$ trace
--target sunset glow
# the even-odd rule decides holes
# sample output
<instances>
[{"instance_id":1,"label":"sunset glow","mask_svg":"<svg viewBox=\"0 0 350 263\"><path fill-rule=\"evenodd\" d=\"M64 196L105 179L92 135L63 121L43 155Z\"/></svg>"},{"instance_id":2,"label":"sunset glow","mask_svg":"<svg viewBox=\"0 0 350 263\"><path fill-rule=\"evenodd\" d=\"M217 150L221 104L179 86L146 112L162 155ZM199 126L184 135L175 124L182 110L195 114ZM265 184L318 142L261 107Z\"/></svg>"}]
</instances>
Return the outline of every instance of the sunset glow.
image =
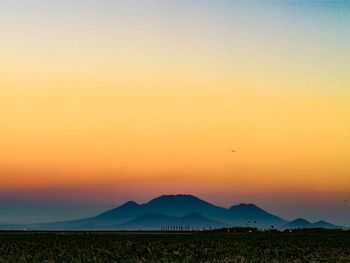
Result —
<instances>
[{"instance_id":1,"label":"sunset glow","mask_svg":"<svg viewBox=\"0 0 350 263\"><path fill-rule=\"evenodd\" d=\"M334 223L350 221L350 210L342 202L350 192L350 7L347 1L317 2L272 2L214 1L12 1L0 2L0 178L0 198L8 200L22 200L87 203L110 205L131 199L142 202L155 195L166 193L191 193L224 205L242 202L255 202L290 216L282 204L300 205L300 211L307 207L335 211ZM318 217L321 213L309 211L308 217Z\"/></svg>"}]
</instances>

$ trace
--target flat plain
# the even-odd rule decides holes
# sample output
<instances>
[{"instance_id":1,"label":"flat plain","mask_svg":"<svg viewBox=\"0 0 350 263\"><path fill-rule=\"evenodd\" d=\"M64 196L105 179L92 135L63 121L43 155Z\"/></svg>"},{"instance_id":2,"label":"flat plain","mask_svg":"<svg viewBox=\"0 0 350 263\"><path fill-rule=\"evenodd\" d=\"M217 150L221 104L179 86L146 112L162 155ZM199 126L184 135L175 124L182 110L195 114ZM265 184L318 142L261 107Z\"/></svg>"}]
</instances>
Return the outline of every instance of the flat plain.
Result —
<instances>
[{"instance_id":1,"label":"flat plain","mask_svg":"<svg viewBox=\"0 0 350 263\"><path fill-rule=\"evenodd\" d=\"M0 262L100 262L311 262L350 262L350 231L330 231L320 232L316 231L274 232L240 233L201 232L33 232L27 231L9 232L0 232Z\"/></svg>"}]
</instances>

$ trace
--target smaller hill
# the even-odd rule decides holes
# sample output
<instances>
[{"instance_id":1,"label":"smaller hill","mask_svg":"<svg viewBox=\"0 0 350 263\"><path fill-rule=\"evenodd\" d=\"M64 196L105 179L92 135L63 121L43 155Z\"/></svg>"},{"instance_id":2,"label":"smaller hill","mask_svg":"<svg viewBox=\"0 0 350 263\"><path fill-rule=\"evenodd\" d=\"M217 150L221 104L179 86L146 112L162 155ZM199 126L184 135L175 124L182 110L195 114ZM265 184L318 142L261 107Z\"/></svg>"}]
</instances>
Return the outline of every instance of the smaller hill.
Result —
<instances>
[{"instance_id":1,"label":"smaller hill","mask_svg":"<svg viewBox=\"0 0 350 263\"><path fill-rule=\"evenodd\" d=\"M240 203L242 204L232 206L228 210L228 219L227 221L231 224L235 226L245 226L263 228L268 228L272 225L277 227L283 225L287 223L287 221L264 210L260 208L253 204L248 204Z\"/></svg>"},{"instance_id":2,"label":"smaller hill","mask_svg":"<svg viewBox=\"0 0 350 263\"><path fill-rule=\"evenodd\" d=\"M342 229L343 227L336 225L330 223L322 220L314 223L313 222L313 226L317 228L333 229Z\"/></svg>"},{"instance_id":3,"label":"smaller hill","mask_svg":"<svg viewBox=\"0 0 350 263\"><path fill-rule=\"evenodd\" d=\"M312 228L314 227L312 223L302 218L298 218L282 226L283 229L295 229L308 228Z\"/></svg>"},{"instance_id":4,"label":"smaller hill","mask_svg":"<svg viewBox=\"0 0 350 263\"><path fill-rule=\"evenodd\" d=\"M343 227L332 224L328 222L322 220L314 223L312 223L304 219L300 218L297 219L292 221L286 224L281 227L283 229L297 229L314 228L333 229L342 229Z\"/></svg>"}]
</instances>

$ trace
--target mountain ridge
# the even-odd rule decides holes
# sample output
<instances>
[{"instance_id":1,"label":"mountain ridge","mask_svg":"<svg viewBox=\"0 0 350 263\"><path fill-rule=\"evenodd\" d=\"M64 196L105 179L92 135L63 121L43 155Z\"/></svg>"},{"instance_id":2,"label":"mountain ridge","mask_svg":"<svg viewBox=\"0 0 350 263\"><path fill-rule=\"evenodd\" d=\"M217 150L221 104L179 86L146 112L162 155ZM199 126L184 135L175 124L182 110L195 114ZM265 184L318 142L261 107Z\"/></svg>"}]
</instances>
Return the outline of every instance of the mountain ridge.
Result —
<instances>
[{"instance_id":1,"label":"mountain ridge","mask_svg":"<svg viewBox=\"0 0 350 263\"><path fill-rule=\"evenodd\" d=\"M248 204L242 203L226 208L215 205L201 199L192 195L180 194L178 195L163 195L152 199L146 203L140 204L133 201L129 201L117 207L104 212L95 216L75 220L56 222L41 224L29 224L13 225L12 228L16 228L20 229L27 228L35 230L60 230L91 229L127 229L128 225L135 229L136 225L140 229L159 227L162 225L170 225L174 223L183 224L187 221L189 215L195 217L191 222L193 227L202 225L215 227L226 226L224 227L244 226L255 227L263 229L272 228L285 228L292 225L288 225L290 222L276 215L270 213L259 207L254 204ZM144 226L140 221L143 215L149 215L153 215L153 224L144 222ZM336 226L324 221L319 221L317 226L326 228ZM10 229L11 225L7 225L6 229ZM164 219L168 217L168 223ZM0 224L0 230L4 228ZM303 222L299 225L308 224Z\"/></svg>"},{"instance_id":2,"label":"mountain ridge","mask_svg":"<svg viewBox=\"0 0 350 263\"><path fill-rule=\"evenodd\" d=\"M344 227L332 224L323 220L318 221L313 223L305 219L301 218L297 218L297 219L291 221L284 225L279 228L284 229L298 229L313 228L317 228L336 229L343 229Z\"/></svg>"}]
</instances>

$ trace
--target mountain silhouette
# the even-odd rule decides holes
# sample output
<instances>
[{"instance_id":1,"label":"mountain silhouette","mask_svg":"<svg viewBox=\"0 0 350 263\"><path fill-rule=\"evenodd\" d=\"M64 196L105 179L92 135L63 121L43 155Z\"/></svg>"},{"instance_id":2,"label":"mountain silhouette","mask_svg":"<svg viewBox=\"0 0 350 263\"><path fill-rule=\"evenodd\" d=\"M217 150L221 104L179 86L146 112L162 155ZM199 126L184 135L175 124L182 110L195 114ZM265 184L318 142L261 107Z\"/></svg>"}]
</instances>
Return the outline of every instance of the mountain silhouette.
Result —
<instances>
[{"instance_id":1,"label":"mountain silhouette","mask_svg":"<svg viewBox=\"0 0 350 263\"><path fill-rule=\"evenodd\" d=\"M322 221L313 224L303 219L298 219L291 222L270 213L260 208L253 204L244 204L234 205L227 209L222 207L211 204L192 195L162 195L143 204L139 204L133 201L127 202L120 206L93 217L67 221L42 224L0 225L0 229L21 229L44 230L75 230L90 229L94 230L103 229L160 229L161 226L172 226L211 227L215 228L219 227L246 226L255 227L263 229L273 226L277 228L308 228L312 227L335 228L338 226Z\"/></svg>"},{"instance_id":2,"label":"mountain silhouette","mask_svg":"<svg viewBox=\"0 0 350 263\"><path fill-rule=\"evenodd\" d=\"M246 204L242 203L238 205L235 205L228 209L230 217L229 218L231 224L239 226L252 226L262 228L268 228L273 225L274 226L280 226L287 223L287 221L277 216L271 214L253 204Z\"/></svg>"},{"instance_id":3,"label":"mountain silhouette","mask_svg":"<svg viewBox=\"0 0 350 263\"><path fill-rule=\"evenodd\" d=\"M322 220L314 223L312 223L302 218L298 218L282 226L281 229L293 229L312 228L316 228L335 229L339 229L343 228L343 227L332 224Z\"/></svg>"},{"instance_id":4,"label":"mountain silhouette","mask_svg":"<svg viewBox=\"0 0 350 263\"><path fill-rule=\"evenodd\" d=\"M83 221L79 220L78 225L87 225L104 226L117 225L125 222L143 214L162 214L181 217L191 213L198 213L208 217L225 213L226 209L211 204L191 195L162 195L162 196L155 198L144 204L137 204L136 202L130 201L118 207L103 213L95 217L84 220ZM67 224L75 224L76 222L72 221Z\"/></svg>"},{"instance_id":5,"label":"mountain silhouette","mask_svg":"<svg viewBox=\"0 0 350 263\"><path fill-rule=\"evenodd\" d=\"M118 207L111 210L105 212L95 217L90 219L91 223L102 225L113 225L121 223L136 217L144 213L142 207L142 205L140 205L133 201L130 201Z\"/></svg>"},{"instance_id":6,"label":"mountain silhouette","mask_svg":"<svg viewBox=\"0 0 350 263\"><path fill-rule=\"evenodd\" d=\"M314 227L312 223L306 220L301 218L298 218L282 226L282 228L287 229L295 229L308 228L312 228Z\"/></svg>"},{"instance_id":7,"label":"mountain silhouette","mask_svg":"<svg viewBox=\"0 0 350 263\"><path fill-rule=\"evenodd\" d=\"M131 219L144 214L163 214L181 217L191 213L197 213L209 218L223 223L228 225L241 226L252 225L263 228L273 225L279 226L287 223L287 221L277 216L271 214L252 204L242 204L233 206L228 209L211 204L192 195L163 195L153 199L147 203L140 205L134 202L128 202L121 206L106 212L92 219L95 225L109 225L113 224L117 225Z\"/></svg>"},{"instance_id":8,"label":"mountain silhouette","mask_svg":"<svg viewBox=\"0 0 350 263\"><path fill-rule=\"evenodd\" d=\"M148 212L155 212L167 214L177 216L183 216L192 212L197 213L208 215L213 215L221 213L226 209L216 206L198 198L192 195L163 195L153 199L149 202L143 205L142 204L142 209Z\"/></svg>"},{"instance_id":9,"label":"mountain silhouette","mask_svg":"<svg viewBox=\"0 0 350 263\"><path fill-rule=\"evenodd\" d=\"M336 225L330 223L323 220L320 220L320 221L313 223L314 227L319 228L334 229L342 229L343 227Z\"/></svg>"}]
</instances>

